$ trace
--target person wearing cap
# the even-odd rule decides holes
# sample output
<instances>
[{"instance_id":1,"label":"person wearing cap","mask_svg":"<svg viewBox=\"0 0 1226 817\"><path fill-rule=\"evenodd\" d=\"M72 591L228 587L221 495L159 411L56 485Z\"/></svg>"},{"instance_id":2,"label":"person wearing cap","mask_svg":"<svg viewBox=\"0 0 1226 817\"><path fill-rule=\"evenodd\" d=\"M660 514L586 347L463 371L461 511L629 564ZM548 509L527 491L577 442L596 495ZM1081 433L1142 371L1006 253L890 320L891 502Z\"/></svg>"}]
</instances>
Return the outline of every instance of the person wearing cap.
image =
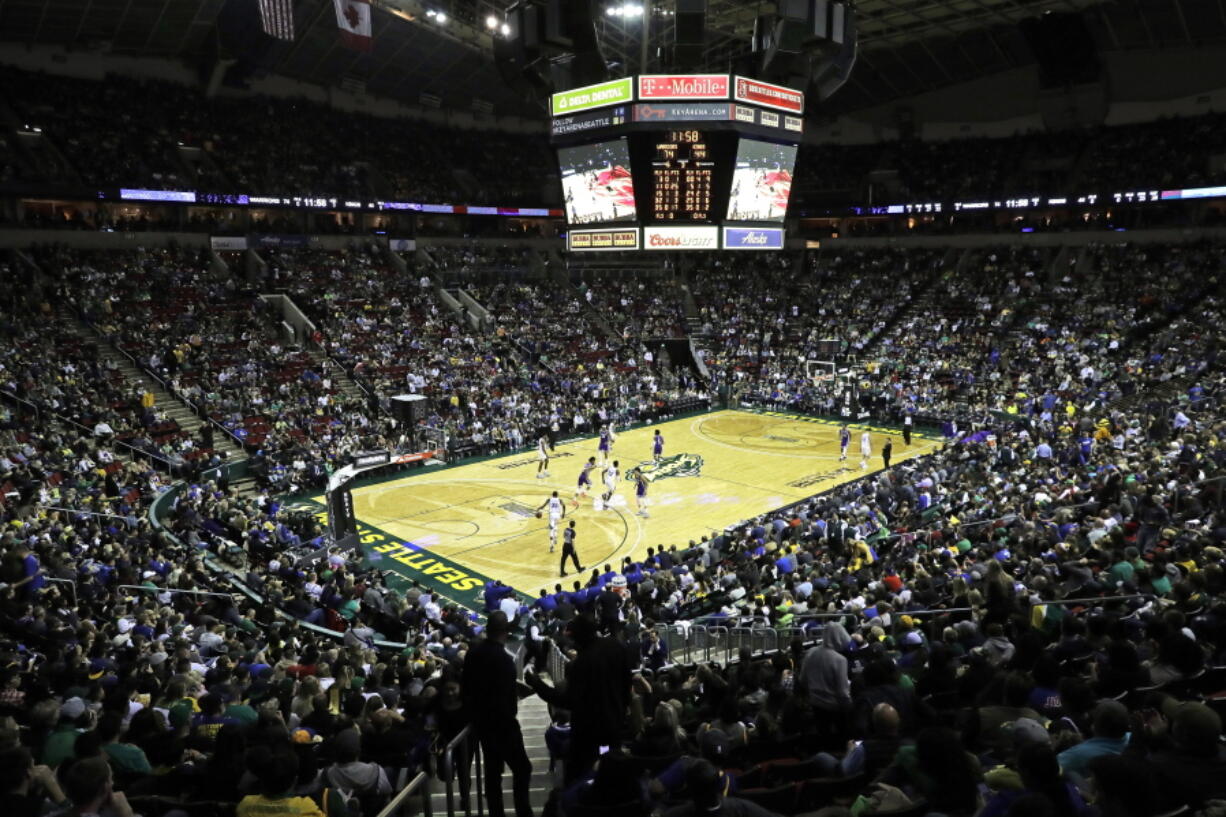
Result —
<instances>
[{"instance_id":1,"label":"person wearing cap","mask_svg":"<svg viewBox=\"0 0 1226 817\"><path fill-rule=\"evenodd\" d=\"M42 763L54 769L74 755L73 747L78 735L94 726L94 711L88 707L82 698L73 696L65 701L60 708L60 720L54 731L47 738L43 746Z\"/></svg>"},{"instance_id":2,"label":"person wearing cap","mask_svg":"<svg viewBox=\"0 0 1226 817\"><path fill-rule=\"evenodd\" d=\"M518 701L515 665L505 647L509 626L507 616L499 610L488 615L485 638L468 650L462 669L461 688L470 723L485 755L485 783L491 817L504 817L502 793L502 777L504 765L511 770L514 807L517 817L532 817L529 793L532 765L527 755L517 717Z\"/></svg>"}]
</instances>

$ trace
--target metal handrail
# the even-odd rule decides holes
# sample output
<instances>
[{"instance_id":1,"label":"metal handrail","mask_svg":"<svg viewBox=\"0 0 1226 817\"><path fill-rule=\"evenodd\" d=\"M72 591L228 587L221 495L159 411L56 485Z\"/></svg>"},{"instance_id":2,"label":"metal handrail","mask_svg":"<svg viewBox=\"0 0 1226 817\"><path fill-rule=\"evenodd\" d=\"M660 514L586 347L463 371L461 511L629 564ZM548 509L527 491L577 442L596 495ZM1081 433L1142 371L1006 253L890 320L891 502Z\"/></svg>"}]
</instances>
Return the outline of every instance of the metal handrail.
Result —
<instances>
[{"instance_id":1,"label":"metal handrail","mask_svg":"<svg viewBox=\"0 0 1226 817\"><path fill-rule=\"evenodd\" d=\"M116 589L128 589L146 592L162 593L163 592L189 594L211 596L232 599L234 594L221 593L213 591L208 591L193 589L163 588L140 585L117 585Z\"/></svg>"},{"instance_id":2,"label":"metal handrail","mask_svg":"<svg viewBox=\"0 0 1226 817\"><path fill-rule=\"evenodd\" d=\"M12 400L24 404L34 411L36 417L45 414L49 414L61 422L84 432L91 440L96 436L93 430L59 413L41 409L37 404L20 397L8 390L0 390L0 393ZM148 451L138 448L118 439L107 440L107 445L117 445L134 452L134 457L144 457L160 462L170 470L172 462L162 454Z\"/></svg>"},{"instance_id":3,"label":"metal handrail","mask_svg":"<svg viewBox=\"0 0 1226 817\"><path fill-rule=\"evenodd\" d=\"M77 603L77 582L73 580L53 577L43 576L44 582L61 583L67 584L71 587L73 598L74 608Z\"/></svg>"},{"instance_id":4,"label":"metal handrail","mask_svg":"<svg viewBox=\"0 0 1226 817\"><path fill-rule=\"evenodd\" d=\"M469 750L476 764L477 804L478 814L483 814L484 808L482 757L479 742L473 739L471 727L466 726L444 747L441 760L443 764L438 776L443 781L447 814L451 817L456 814L454 799L454 784L458 767L455 761L455 752L462 747ZM471 814L472 799L464 797L464 811L466 816ZM464 757L465 772L466 774L469 757ZM467 780L471 786L471 775ZM461 794L465 794L462 787Z\"/></svg>"},{"instance_id":5,"label":"metal handrail","mask_svg":"<svg viewBox=\"0 0 1226 817\"><path fill-rule=\"evenodd\" d=\"M82 322L98 335L102 337L113 350L127 358L132 366L152 378L172 399L180 401L188 407L203 423L207 423L221 430L223 434L228 435L240 451L245 451L243 440L223 425L217 422L210 417L195 403L171 390L167 381L125 349L114 338L118 336L109 335L99 330L95 324L83 319Z\"/></svg>"},{"instance_id":6,"label":"metal handrail","mask_svg":"<svg viewBox=\"0 0 1226 817\"><path fill-rule=\"evenodd\" d=\"M377 817L398 817L410 797L421 789L422 813L426 817L432 817L431 795L429 782L431 777L425 772L419 772L402 790L395 795L383 809L378 813Z\"/></svg>"}]
</instances>

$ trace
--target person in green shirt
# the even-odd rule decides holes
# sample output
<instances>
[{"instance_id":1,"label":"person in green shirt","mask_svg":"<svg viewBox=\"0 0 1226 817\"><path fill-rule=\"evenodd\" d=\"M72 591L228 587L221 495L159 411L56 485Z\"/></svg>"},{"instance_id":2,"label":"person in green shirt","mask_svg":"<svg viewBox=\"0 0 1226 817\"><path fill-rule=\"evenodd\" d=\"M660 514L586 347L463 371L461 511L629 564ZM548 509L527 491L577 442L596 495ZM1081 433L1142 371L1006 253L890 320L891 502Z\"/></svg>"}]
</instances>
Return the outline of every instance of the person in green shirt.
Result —
<instances>
[{"instance_id":1,"label":"person in green shirt","mask_svg":"<svg viewBox=\"0 0 1226 817\"><path fill-rule=\"evenodd\" d=\"M41 761L44 765L55 768L65 761L74 757L74 745L79 734L92 728L94 724L94 714L80 697L71 697L61 705L59 723L55 729L48 737L44 745Z\"/></svg>"},{"instance_id":2,"label":"person in green shirt","mask_svg":"<svg viewBox=\"0 0 1226 817\"><path fill-rule=\"evenodd\" d=\"M152 774L152 768L143 750L139 746L119 741L123 726L123 718L119 713L107 711L100 717L97 728L98 735L103 744L103 750L112 766L118 772L145 774Z\"/></svg>"},{"instance_id":3,"label":"person in green shirt","mask_svg":"<svg viewBox=\"0 0 1226 817\"><path fill-rule=\"evenodd\" d=\"M1136 569L1133 563L1138 554L1135 548L1129 547L1121 558L1108 569L1108 575L1112 586L1131 583L1134 581Z\"/></svg>"}]
</instances>

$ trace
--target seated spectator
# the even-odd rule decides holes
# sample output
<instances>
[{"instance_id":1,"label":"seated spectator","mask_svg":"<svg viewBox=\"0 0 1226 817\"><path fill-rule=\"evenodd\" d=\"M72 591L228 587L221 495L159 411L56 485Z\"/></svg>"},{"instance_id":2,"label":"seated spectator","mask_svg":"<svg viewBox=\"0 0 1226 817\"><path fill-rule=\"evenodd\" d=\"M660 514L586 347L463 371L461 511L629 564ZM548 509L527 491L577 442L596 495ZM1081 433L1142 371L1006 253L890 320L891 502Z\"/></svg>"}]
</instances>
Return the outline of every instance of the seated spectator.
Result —
<instances>
[{"instance_id":1,"label":"seated spectator","mask_svg":"<svg viewBox=\"0 0 1226 817\"><path fill-rule=\"evenodd\" d=\"M391 785L383 768L375 763L360 762L361 750L361 736L358 730L350 728L337 733L331 742L335 755L335 762L323 774L330 785L352 794L360 799L365 804L376 803L391 793Z\"/></svg>"},{"instance_id":2,"label":"seated spectator","mask_svg":"<svg viewBox=\"0 0 1226 817\"><path fill-rule=\"evenodd\" d=\"M299 758L287 744L277 743L270 746L259 745L248 750L246 756L247 766L254 775L258 783L258 793L245 796L239 803L236 810L236 817L266 817L273 815L284 817L324 817L324 813L314 801L307 797L289 795L295 784L299 769Z\"/></svg>"},{"instance_id":3,"label":"seated spectator","mask_svg":"<svg viewBox=\"0 0 1226 817\"><path fill-rule=\"evenodd\" d=\"M1105 701L1098 704L1093 712L1092 736L1058 754L1058 760L1062 771L1074 781L1084 778L1088 775L1090 761L1099 756L1120 754L1126 749L1129 726L1129 715L1126 707L1117 701Z\"/></svg>"}]
</instances>

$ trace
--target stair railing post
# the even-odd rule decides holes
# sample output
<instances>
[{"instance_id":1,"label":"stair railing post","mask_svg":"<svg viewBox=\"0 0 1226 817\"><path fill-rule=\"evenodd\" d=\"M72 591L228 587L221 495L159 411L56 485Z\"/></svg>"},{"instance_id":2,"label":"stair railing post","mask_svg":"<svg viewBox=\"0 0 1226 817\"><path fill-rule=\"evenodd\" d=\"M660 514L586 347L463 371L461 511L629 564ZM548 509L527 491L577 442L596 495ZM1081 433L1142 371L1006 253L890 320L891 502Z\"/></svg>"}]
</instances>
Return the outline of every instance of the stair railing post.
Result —
<instances>
[{"instance_id":1,"label":"stair railing post","mask_svg":"<svg viewBox=\"0 0 1226 817\"><path fill-rule=\"evenodd\" d=\"M473 747L473 751L476 761L475 767L476 777L477 811L478 817L484 817L485 810L484 805L483 766L483 753L481 749L479 741L474 741Z\"/></svg>"}]
</instances>

